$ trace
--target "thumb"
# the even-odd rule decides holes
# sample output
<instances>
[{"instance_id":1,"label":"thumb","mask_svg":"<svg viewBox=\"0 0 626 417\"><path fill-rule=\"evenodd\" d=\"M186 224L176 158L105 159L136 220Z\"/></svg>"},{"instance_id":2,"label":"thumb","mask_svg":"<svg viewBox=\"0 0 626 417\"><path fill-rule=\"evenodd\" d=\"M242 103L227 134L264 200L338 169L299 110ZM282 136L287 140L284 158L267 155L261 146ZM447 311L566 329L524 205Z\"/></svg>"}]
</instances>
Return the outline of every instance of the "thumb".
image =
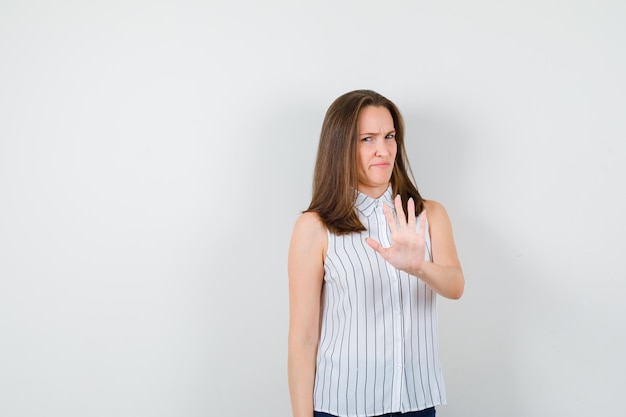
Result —
<instances>
[{"instance_id":1,"label":"thumb","mask_svg":"<svg viewBox=\"0 0 626 417\"><path fill-rule=\"evenodd\" d=\"M383 246L377 241L371 238L366 238L366 243L374 250L384 259L388 261L389 261L389 254L390 248L386 248Z\"/></svg>"},{"instance_id":2,"label":"thumb","mask_svg":"<svg viewBox=\"0 0 626 417\"><path fill-rule=\"evenodd\" d=\"M368 237L368 238L365 239L366 243L374 250L377 252L381 253L384 249L380 243L373 239Z\"/></svg>"}]
</instances>

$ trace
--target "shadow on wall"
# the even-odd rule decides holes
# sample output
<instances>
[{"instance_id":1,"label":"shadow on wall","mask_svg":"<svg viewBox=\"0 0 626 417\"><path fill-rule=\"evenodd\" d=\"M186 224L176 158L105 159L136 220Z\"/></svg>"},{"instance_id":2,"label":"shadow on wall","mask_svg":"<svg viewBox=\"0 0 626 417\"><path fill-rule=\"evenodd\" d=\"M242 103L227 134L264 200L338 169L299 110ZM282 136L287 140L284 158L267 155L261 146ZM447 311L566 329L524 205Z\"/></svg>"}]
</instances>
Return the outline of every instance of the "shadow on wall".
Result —
<instances>
[{"instance_id":1,"label":"shadow on wall","mask_svg":"<svg viewBox=\"0 0 626 417\"><path fill-rule=\"evenodd\" d=\"M269 109L264 112L250 112L250 116L241 130L247 129L246 134L240 135L245 142L245 161L238 173L242 185L238 189L242 194L231 200L242 216L224 216L222 222L243 232L226 234L220 240L222 246L229 249L219 260L235 266L235 272L218 279L223 288L216 297L215 327L213 337L219 344L215 349L219 358L238 358L236 367L227 361L221 361L214 367L220 371L212 380L217 405L212 409L215 415L235 416L251 414L245 409L282 411L277 413L286 416L290 409L287 375L288 293L287 257L292 228L301 211L307 208L310 200L313 169L323 114L319 114L321 106L314 106L298 97L277 97L274 103L263 104ZM247 392L247 401L235 405L223 400L235 387L238 392ZM233 305L237 307L238 314L231 314ZM223 294L233 294L232 300Z\"/></svg>"},{"instance_id":2,"label":"shadow on wall","mask_svg":"<svg viewBox=\"0 0 626 417\"><path fill-rule=\"evenodd\" d=\"M456 223L456 239L462 259L466 281L466 292L460 301L443 300L439 307L442 334L441 338L443 362L449 394L449 405L442 409L441 416L470 415L499 416L518 416L528 399L523 396L519 369L521 356L518 351L520 347L516 326L520 318L519 307L512 293L519 291L519 287L528 284L516 282L516 278L522 273L516 264L514 246L501 231L495 230L479 216L468 213L464 220Z\"/></svg>"}]
</instances>

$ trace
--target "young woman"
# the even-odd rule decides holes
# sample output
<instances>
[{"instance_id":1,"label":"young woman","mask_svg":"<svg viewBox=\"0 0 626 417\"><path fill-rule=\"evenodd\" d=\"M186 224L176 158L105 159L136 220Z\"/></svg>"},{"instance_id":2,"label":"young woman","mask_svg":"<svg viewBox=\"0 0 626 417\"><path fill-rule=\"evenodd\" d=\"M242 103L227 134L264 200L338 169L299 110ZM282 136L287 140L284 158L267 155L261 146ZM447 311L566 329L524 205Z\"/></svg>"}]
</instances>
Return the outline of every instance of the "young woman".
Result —
<instances>
[{"instance_id":1,"label":"young woman","mask_svg":"<svg viewBox=\"0 0 626 417\"><path fill-rule=\"evenodd\" d=\"M397 106L377 92L359 89L340 96L329 107L322 126L314 175L312 200L308 208L295 222L288 259L290 311L288 372L293 417L364 417L388 415L417 416L435 416L435 406L446 403L445 391L438 353L436 306L436 294L453 299L461 298L464 287L464 278L455 247L451 225L444 207L434 200L423 200L409 175L410 169L405 150L403 121Z\"/></svg>"}]
</instances>

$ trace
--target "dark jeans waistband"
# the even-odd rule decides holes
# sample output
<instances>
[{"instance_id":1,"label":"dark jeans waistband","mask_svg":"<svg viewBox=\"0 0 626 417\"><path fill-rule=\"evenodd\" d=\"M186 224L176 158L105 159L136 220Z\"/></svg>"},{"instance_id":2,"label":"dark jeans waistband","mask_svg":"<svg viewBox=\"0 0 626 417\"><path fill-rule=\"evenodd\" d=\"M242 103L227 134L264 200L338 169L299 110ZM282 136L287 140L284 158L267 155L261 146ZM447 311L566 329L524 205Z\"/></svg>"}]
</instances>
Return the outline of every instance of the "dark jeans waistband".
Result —
<instances>
[{"instance_id":1,"label":"dark jeans waistband","mask_svg":"<svg viewBox=\"0 0 626 417\"><path fill-rule=\"evenodd\" d=\"M394 413L390 413L378 416L372 416L375 417L435 417L436 413L435 408L431 407L423 410L405 413L399 413L401 412ZM314 411L314 417L338 417L331 414L326 413L322 412Z\"/></svg>"}]
</instances>

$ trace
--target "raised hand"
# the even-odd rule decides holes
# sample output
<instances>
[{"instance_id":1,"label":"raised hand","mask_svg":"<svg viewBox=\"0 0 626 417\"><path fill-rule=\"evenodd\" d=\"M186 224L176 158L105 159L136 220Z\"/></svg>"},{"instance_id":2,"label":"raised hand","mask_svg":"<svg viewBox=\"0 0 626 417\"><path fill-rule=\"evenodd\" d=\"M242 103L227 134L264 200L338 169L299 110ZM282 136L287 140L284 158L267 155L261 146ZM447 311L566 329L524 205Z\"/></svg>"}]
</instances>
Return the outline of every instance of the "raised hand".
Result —
<instances>
[{"instance_id":1,"label":"raised hand","mask_svg":"<svg viewBox=\"0 0 626 417\"><path fill-rule=\"evenodd\" d=\"M424 262L425 252L425 231L426 215L424 210L420 215L419 230L416 227L417 221L415 213L415 205L414 201L411 197L407 203L408 217L408 222L404 212L399 194L394 201L396 212L396 217L395 219L389 207L385 204L383 210L386 219L389 225L391 233L391 246L387 248L383 247L379 242L371 238L366 239L367 244L377 252L396 269L401 270L413 275L417 276L421 270Z\"/></svg>"}]
</instances>

